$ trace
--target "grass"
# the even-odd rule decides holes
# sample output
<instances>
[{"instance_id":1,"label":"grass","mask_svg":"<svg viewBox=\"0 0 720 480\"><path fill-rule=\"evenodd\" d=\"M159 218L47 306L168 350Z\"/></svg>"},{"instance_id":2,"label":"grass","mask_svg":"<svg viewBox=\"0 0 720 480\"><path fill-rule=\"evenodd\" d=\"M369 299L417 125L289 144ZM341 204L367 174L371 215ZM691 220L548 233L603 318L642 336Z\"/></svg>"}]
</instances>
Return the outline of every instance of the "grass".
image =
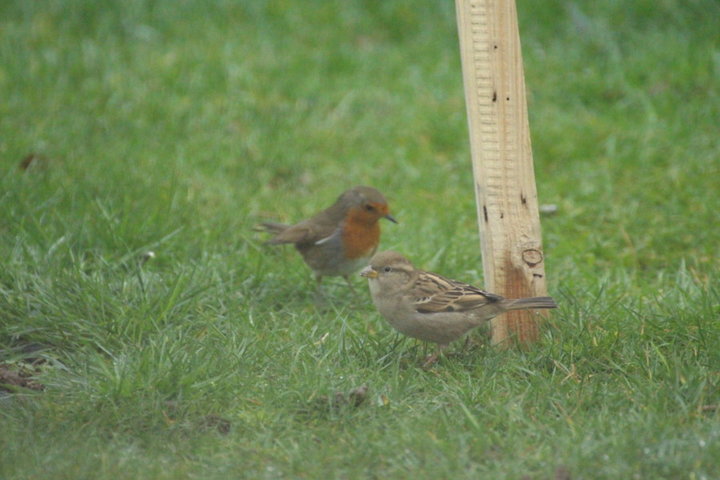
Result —
<instances>
[{"instance_id":1,"label":"grass","mask_svg":"<svg viewBox=\"0 0 720 480\"><path fill-rule=\"evenodd\" d=\"M450 1L158 1L94 2L84 0L33 2L9 0L0 5L0 361L16 372L32 373L45 390L15 387L0 397L0 479L59 478L509 478L720 478L720 380L719 199L720 50L716 30L716 1L518 2L540 202L558 204L558 214L542 218L551 292L561 304L536 347L524 352L458 344L430 372L418 368L427 347L396 335L375 312L359 277L354 297L341 280L328 282L318 298L310 273L291 249L268 249L250 227L261 219L299 220L324 207L349 185L370 184L385 192L401 225L384 224L383 247L401 250L422 266L465 281L482 282L454 12ZM361 384L369 386L361 406L341 400ZM34 154L27 171L17 165Z\"/></svg>"}]
</instances>

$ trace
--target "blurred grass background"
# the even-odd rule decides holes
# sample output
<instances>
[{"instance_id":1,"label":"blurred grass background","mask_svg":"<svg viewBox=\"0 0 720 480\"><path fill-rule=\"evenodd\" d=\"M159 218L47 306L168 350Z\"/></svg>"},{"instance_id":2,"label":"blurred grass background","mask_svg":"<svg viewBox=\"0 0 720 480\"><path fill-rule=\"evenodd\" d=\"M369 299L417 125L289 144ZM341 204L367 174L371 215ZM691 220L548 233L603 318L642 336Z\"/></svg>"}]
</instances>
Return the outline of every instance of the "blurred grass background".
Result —
<instances>
[{"instance_id":1,"label":"blurred grass background","mask_svg":"<svg viewBox=\"0 0 720 480\"><path fill-rule=\"evenodd\" d=\"M549 286L561 306L536 349L524 353L458 345L429 373L418 368L425 346L397 336L374 311L361 279L354 297L342 282L328 282L319 300L310 273L291 249L268 250L251 228L259 220L299 221L331 203L343 189L365 183L384 191L401 225L384 224L382 248L402 250L419 265L468 282L482 281L453 1L170 1L6 0L0 8L0 361L14 371L33 373L45 391L17 389L0 397L0 477L5 478L357 478L361 477L478 478L715 478L719 476L720 294L717 287L719 202L720 44L716 31L720 6L715 1L518 1L539 201L558 205L557 214L542 218ZM370 389L362 406L333 405L333 397L366 383Z\"/></svg>"}]
</instances>

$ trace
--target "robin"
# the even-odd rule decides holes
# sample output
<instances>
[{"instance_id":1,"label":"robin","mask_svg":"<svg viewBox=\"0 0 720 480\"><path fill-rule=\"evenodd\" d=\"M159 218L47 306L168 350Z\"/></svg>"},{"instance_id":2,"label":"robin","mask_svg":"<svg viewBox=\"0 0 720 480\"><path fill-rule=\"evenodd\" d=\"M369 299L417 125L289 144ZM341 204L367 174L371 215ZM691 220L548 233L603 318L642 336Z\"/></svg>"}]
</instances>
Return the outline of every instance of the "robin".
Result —
<instances>
[{"instance_id":1,"label":"robin","mask_svg":"<svg viewBox=\"0 0 720 480\"><path fill-rule=\"evenodd\" d=\"M333 205L310 218L293 225L271 222L262 223L259 228L275 235L265 243L273 245L290 243L294 245L314 274L319 285L323 276L342 276L352 286L348 276L368 264L368 259L376 252L380 238L380 230L379 219L385 218L395 223L399 223L390 215L388 205L384 196L375 188L364 186L357 186L346 191L339 196Z\"/></svg>"},{"instance_id":2,"label":"robin","mask_svg":"<svg viewBox=\"0 0 720 480\"><path fill-rule=\"evenodd\" d=\"M359 275L368 278L369 287L373 301L378 310L395 329L408 336L437 344L438 350L426 360L424 366L428 366L435 362L442 351L451 342L460 338L469 331L498 315L510 310L543 309L557 308L556 302L550 297L541 297L509 299L485 291L471 285L446 278L438 274L417 269L402 255L393 251L385 251L375 255Z\"/></svg>"}]
</instances>

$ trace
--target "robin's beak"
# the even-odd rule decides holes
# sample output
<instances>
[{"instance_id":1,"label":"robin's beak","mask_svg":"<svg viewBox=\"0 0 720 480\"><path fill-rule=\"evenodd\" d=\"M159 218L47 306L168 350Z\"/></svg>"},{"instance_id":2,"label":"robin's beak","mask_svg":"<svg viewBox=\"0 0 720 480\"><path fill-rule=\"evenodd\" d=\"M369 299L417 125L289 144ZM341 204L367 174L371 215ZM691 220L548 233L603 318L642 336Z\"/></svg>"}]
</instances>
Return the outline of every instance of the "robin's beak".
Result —
<instances>
[{"instance_id":1,"label":"robin's beak","mask_svg":"<svg viewBox=\"0 0 720 480\"><path fill-rule=\"evenodd\" d=\"M361 269L360 275L367 278L371 279L376 278L378 277L378 273L369 265L362 270Z\"/></svg>"},{"instance_id":2,"label":"robin's beak","mask_svg":"<svg viewBox=\"0 0 720 480\"><path fill-rule=\"evenodd\" d=\"M385 218L392 222L397 224L399 223L392 215L388 214L387 214L383 217Z\"/></svg>"}]
</instances>

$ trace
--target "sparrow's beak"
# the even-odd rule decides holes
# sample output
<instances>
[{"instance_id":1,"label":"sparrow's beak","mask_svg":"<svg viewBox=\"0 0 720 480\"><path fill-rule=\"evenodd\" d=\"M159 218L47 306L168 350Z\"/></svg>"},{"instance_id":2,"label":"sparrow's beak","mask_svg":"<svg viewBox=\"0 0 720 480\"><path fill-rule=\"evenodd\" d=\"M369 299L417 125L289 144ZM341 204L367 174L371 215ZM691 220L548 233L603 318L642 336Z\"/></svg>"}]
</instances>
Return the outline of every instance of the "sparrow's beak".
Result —
<instances>
[{"instance_id":1,"label":"sparrow's beak","mask_svg":"<svg viewBox=\"0 0 720 480\"><path fill-rule=\"evenodd\" d=\"M392 215L388 214L387 214L383 217L385 218L392 222L397 224L399 223Z\"/></svg>"},{"instance_id":2,"label":"sparrow's beak","mask_svg":"<svg viewBox=\"0 0 720 480\"><path fill-rule=\"evenodd\" d=\"M370 265L367 265L362 271L361 269L360 275L362 276L370 279L377 278L378 274Z\"/></svg>"}]
</instances>

